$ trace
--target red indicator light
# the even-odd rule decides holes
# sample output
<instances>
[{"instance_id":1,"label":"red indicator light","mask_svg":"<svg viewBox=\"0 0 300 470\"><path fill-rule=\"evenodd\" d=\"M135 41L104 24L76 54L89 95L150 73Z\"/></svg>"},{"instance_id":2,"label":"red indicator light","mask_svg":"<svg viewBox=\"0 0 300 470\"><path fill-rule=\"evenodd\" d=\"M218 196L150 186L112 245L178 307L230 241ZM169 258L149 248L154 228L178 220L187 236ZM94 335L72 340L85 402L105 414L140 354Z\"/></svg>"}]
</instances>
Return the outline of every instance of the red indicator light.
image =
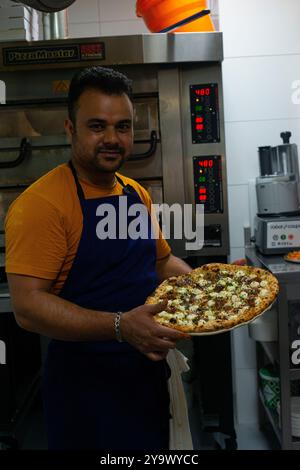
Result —
<instances>
[{"instance_id":1,"label":"red indicator light","mask_svg":"<svg viewBox=\"0 0 300 470\"><path fill-rule=\"evenodd\" d=\"M204 120L203 117L197 117L196 119L196 123L203 123Z\"/></svg>"},{"instance_id":2,"label":"red indicator light","mask_svg":"<svg viewBox=\"0 0 300 470\"><path fill-rule=\"evenodd\" d=\"M196 126L196 130L201 131L204 129L204 125L202 124L197 124Z\"/></svg>"},{"instance_id":3,"label":"red indicator light","mask_svg":"<svg viewBox=\"0 0 300 470\"><path fill-rule=\"evenodd\" d=\"M199 200L204 202L207 201L207 196L205 195L200 195L199 198Z\"/></svg>"},{"instance_id":4,"label":"red indicator light","mask_svg":"<svg viewBox=\"0 0 300 470\"><path fill-rule=\"evenodd\" d=\"M202 194L206 194L207 190L206 188L199 188L199 193Z\"/></svg>"},{"instance_id":5,"label":"red indicator light","mask_svg":"<svg viewBox=\"0 0 300 470\"><path fill-rule=\"evenodd\" d=\"M288 235L288 239L291 240L295 239L294 238L294 236L295 235L292 234Z\"/></svg>"}]
</instances>

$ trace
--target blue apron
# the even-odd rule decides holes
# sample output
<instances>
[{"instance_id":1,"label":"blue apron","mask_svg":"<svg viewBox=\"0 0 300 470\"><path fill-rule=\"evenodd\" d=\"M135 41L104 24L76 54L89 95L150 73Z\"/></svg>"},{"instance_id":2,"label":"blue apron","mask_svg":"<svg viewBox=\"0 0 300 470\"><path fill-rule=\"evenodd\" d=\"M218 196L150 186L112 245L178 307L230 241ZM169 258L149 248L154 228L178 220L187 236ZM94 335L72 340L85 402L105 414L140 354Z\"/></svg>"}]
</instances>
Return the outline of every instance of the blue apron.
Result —
<instances>
[{"instance_id":1,"label":"blue apron","mask_svg":"<svg viewBox=\"0 0 300 470\"><path fill-rule=\"evenodd\" d=\"M52 340L49 345L43 377L43 387L44 403L49 449L141 450L159 450L168 448L169 434L169 399L167 383L169 371L166 361L153 362L126 342L120 343L115 340L75 342ZM68 277L59 296L85 308L107 312L127 311L141 305L158 284L155 268L156 258L156 243L149 235L147 239L110 239L100 240L96 233L96 227L101 219L96 213L99 206L106 203L113 205L118 219L120 196L112 196L86 200L75 170L70 161L70 166L74 177L83 215L83 228L77 252ZM124 187L122 180L117 178L123 187L123 193L127 200L127 206L142 202L134 188L128 185ZM150 235L151 219L147 211L147 224ZM128 217L128 223L132 221L134 217Z\"/></svg>"}]
</instances>

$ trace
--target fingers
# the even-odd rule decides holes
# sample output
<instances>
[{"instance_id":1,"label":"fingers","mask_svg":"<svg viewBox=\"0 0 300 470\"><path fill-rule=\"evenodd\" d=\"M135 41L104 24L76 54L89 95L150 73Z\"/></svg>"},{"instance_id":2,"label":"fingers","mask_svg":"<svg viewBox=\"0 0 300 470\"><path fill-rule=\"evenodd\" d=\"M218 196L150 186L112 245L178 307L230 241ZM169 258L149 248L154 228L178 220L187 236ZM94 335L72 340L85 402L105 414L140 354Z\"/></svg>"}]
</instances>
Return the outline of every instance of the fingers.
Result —
<instances>
[{"instance_id":1,"label":"fingers","mask_svg":"<svg viewBox=\"0 0 300 470\"><path fill-rule=\"evenodd\" d=\"M152 338L151 342L147 345L143 345L143 346L139 348L145 353L146 352L152 352L153 350L157 352L168 352L168 350L177 348L176 347L176 341L171 339L167 337L162 338L160 337L155 337L157 338Z\"/></svg>"},{"instance_id":2,"label":"fingers","mask_svg":"<svg viewBox=\"0 0 300 470\"><path fill-rule=\"evenodd\" d=\"M152 344L151 348L155 348L155 351L157 348L157 351L166 351L170 349L175 349L176 345L176 341L172 341L168 338L156 338L152 343Z\"/></svg>"},{"instance_id":3,"label":"fingers","mask_svg":"<svg viewBox=\"0 0 300 470\"><path fill-rule=\"evenodd\" d=\"M161 337L167 338L171 340L177 341L183 339L191 339L191 336L188 334L172 328L166 327L162 325L158 325L157 335Z\"/></svg>"},{"instance_id":4,"label":"fingers","mask_svg":"<svg viewBox=\"0 0 300 470\"><path fill-rule=\"evenodd\" d=\"M165 359L168 353L168 351L162 351L164 352L157 351L155 352L150 352L145 354L149 359L156 362L161 360Z\"/></svg>"},{"instance_id":5,"label":"fingers","mask_svg":"<svg viewBox=\"0 0 300 470\"><path fill-rule=\"evenodd\" d=\"M167 307L168 302L167 299L156 304L145 304L144 307L146 308L147 312L152 314L153 315L154 315L162 311Z\"/></svg>"}]
</instances>

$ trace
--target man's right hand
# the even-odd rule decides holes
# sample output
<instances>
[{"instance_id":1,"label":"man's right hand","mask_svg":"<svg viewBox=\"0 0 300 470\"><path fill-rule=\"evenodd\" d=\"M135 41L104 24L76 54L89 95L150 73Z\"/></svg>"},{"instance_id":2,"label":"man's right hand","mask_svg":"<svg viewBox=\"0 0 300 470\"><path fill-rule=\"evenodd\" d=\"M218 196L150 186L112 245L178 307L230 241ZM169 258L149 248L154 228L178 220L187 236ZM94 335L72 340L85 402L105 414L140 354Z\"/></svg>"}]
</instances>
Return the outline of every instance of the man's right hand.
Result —
<instances>
[{"instance_id":1,"label":"man's right hand","mask_svg":"<svg viewBox=\"0 0 300 470\"><path fill-rule=\"evenodd\" d=\"M177 330L160 325L154 320L153 316L162 311L166 308L168 302L163 302L156 304L147 304L143 305L124 313L121 320L121 330L122 338L148 357L150 360L157 361L164 359L167 355L169 350L175 348L178 340L190 338L190 336Z\"/></svg>"}]
</instances>

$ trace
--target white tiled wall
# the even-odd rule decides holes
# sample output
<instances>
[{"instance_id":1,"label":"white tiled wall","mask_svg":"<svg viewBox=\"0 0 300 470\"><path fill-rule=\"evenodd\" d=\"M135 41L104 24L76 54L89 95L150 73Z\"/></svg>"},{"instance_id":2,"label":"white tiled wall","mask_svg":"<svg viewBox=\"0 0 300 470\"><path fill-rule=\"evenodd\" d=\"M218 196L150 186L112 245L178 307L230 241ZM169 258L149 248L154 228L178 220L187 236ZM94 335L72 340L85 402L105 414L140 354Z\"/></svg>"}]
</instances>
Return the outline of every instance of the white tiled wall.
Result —
<instances>
[{"instance_id":1,"label":"white tiled wall","mask_svg":"<svg viewBox=\"0 0 300 470\"><path fill-rule=\"evenodd\" d=\"M299 55L294 54L288 55L260 57L249 57L230 59L226 59L223 65L225 108L225 118L227 122L240 121L296 118L300 118L300 106L295 106L292 101L292 85L295 80L300 77L300 64Z\"/></svg>"},{"instance_id":2,"label":"white tiled wall","mask_svg":"<svg viewBox=\"0 0 300 470\"><path fill-rule=\"evenodd\" d=\"M129 20L114 22L101 22L101 34L104 36L119 35L138 34L149 33L149 31L146 27L143 21L139 19L135 20Z\"/></svg>"},{"instance_id":3,"label":"white tiled wall","mask_svg":"<svg viewBox=\"0 0 300 470\"><path fill-rule=\"evenodd\" d=\"M99 0L76 0L68 9L69 23L86 23L99 22Z\"/></svg>"},{"instance_id":4,"label":"white tiled wall","mask_svg":"<svg viewBox=\"0 0 300 470\"><path fill-rule=\"evenodd\" d=\"M97 22L92 22L88 23L69 23L68 28L69 37L79 38L84 37L91 37L100 36L100 24Z\"/></svg>"},{"instance_id":5,"label":"white tiled wall","mask_svg":"<svg viewBox=\"0 0 300 470\"><path fill-rule=\"evenodd\" d=\"M246 121L226 122L226 126L225 130L226 134L227 162L227 172L229 185L246 184L250 178L255 178L259 173L258 151L257 147L271 144L276 145L280 143L280 133L284 130L290 130L293 136L292 141L300 144L300 119L278 119L274 118L273 120L260 120Z\"/></svg>"},{"instance_id":6,"label":"white tiled wall","mask_svg":"<svg viewBox=\"0 0 300 470\"><path fill-rule=\"evenodd\" d=\"M108 1L104 0L99 0L100 11L100 15L101 21L107 21L111 22L136 19L135 8L136 0L122 0L122 2L119 0L112 0Z\"/></svg>"},{"instance_id":7,"label":"white tiled wall","mask_svg":"<svg viewBox=\"0 0 300 470\"><path fill-rule=\"evenodd\" d=\"M224 47L225 57L239 57L252 56L296 54L300 52L300 30L299 26L300 10L300 4L299 0L219 0L220 28L225 33L224 38Z\"/></svg>"},{"instance_id":8,"label":"white tiled wall","mask_svg":"<svg viewBox=\"0 0 300 470\"><path fill-rule=\"evenodd\" d=\"M230 240L231 245L235 247L239 247L243 246L243 231L239 229L245 225L249 225L249 210L248 189L247 185L238 184L240 185L233 185L229 186L228 199L229 209L230 207L229 216ZM238 226L238 230L236 229Z\"/></svg>"},{"instance_id":9,"label":"white tiled wall","mask_svg":"<svg viewBox=\"0 0 300 470\"><path fill-rule=\"evenodd\" d=\"M138 34L149 32L146 27L142 19L136 17L135 8L136 0L78 0L68 8L69 24L69 33L70 37L89 37L102 35L103 36Z\"/></svg>"}]
</instances>

